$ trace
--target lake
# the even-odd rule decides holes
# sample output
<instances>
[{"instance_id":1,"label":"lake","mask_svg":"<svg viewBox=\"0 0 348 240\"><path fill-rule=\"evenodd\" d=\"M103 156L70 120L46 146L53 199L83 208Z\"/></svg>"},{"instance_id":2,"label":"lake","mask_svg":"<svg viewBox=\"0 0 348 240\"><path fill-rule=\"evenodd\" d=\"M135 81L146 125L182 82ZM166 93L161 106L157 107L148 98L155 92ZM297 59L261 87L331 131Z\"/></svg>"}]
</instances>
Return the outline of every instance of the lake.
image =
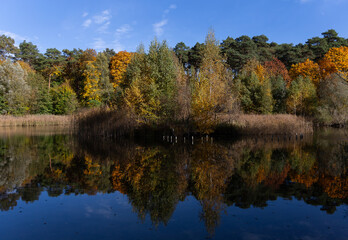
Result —
<instances>
[{"instance_id":1,"label":"lake","mask_svg":"<svg viewBox=\"0 0 348 240\"><path fill-rule=\"evenodd\" d=\"M1 239L208 239L348 239L348 131L322 128L314 134L300 139L285 137L249 138L232 141L224 141L217 139L196 138L193 143L187 139L146 141L116 141L95 139L79 139L63 129L55 128L20 128L10 129L0 128L0 225Z\"/></svg>"}]
</instances>

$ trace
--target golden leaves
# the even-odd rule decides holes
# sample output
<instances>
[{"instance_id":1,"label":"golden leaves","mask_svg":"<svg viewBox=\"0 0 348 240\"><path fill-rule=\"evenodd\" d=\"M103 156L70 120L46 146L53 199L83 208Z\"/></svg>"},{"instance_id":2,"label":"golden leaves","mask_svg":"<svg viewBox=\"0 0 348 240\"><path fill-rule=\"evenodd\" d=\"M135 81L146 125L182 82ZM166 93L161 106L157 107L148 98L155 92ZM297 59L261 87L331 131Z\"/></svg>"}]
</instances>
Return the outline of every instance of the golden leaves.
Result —
<instances>
[{"instance_id":1,"label":"golden leaves","mask_svg":"<svg viewBox=\"0 0 348 240\"><path fill-rule=\"evenodd\" d=\"M333 73L339 73L343 75L346 79L348 82L348 47L342 46L343 47L335 48L331 48L326 54L320 63L320 65L323 77L325 77Z\"/></svg>"},{"instance_id":2,"label":"golden leaves","mask_svg":"<svg viewBox=\"0 0 348 240\"><path fill-rule=\"evenodd\" d=\"M305 62L296 64L293 64L289 72L290 75L293 80L301 76L304 78L310 78L313 83L318 84L320 80L320 68L318 64L308 59Z\"/></svg>"},{"instance_id":3,"label":"golden leaves","mask_svg":"<svg viewBox=\"0 0 348 240\"><path fill-rule=\"evenodd\" d=\"M125 51L121 51L111 58L110 65L110 73L112 77L112 83L115 90L122 82L124 78L124 75L127 69L127 67L131 60L133 54Z\"/></svg>"},{"instance_id":4,"label":"golden leaves","mask_svg":"<svg viewBox=\"0 0 348 240\"><path fill-rule=\"evenodd\" d=\"M348 75L348 47L343 46L338 48L331 48L325 55L323 59L316 63L308 59L305 62L292 65L291 69L290 69L289 73L293 80L299 76L301 76L305 78L308 77L317 85L321 79L323 79L334 73L340 73L343 77L347 79Z\"/></svg>"},{"instance_id":5,"label":"golden leaves","mask_svg":"<svg viewBox=\"0 0 348 240\"><path fill-rule=\"evenodd\" d=\"M101 74L95 66L92 61L89 61L86 66L86 70L84 71L83 75L85 78L84 86L82 96L85 101L88 105L93 105L93 102L96 101L100 102L101 100L100 93L99 95L100 90L99 86L100 76Z\"/></svg>"}]
</instances>

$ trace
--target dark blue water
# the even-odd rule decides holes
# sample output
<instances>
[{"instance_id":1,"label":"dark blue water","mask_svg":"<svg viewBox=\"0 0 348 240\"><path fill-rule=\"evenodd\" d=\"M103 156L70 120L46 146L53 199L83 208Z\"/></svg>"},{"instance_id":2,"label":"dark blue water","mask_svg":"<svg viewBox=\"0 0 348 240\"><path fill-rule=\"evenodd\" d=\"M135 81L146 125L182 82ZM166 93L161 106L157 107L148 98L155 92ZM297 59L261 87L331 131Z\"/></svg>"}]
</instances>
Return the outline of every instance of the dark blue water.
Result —
<instances>
[{"instance_id":1,"label":"dark blue water","mask_svg":"<svg viewBox=\"0 0 348 240\"><path fill-rule=\"evenodd\" d=\"M207 239L348 239L348 189L347 168L348 144L345 134L332 138L331 134L316 136L296 142L273 142L269 140L247 140L232 142L197 143L193 145L158 143L122 143L78 140L71 136L62 134L21 134L5 134L0 140L0 225L1 239Z\"/></svg>"}]
</instances>

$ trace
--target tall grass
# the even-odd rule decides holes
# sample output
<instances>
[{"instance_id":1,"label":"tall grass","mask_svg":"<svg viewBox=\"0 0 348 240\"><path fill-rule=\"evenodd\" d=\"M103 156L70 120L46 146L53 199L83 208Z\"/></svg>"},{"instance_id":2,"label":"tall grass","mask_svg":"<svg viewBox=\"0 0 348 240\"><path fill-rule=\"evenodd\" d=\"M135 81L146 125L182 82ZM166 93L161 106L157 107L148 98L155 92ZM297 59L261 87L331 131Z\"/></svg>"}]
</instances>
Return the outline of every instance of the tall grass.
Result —
<instances>
[{"instance_id":1,"label":"tall grass","mask_svg":"<svg viewBox=\"0 0 348 240\"><path fill-rule=\"evenodd\" d=\"M313 124L301 117L286 114L268 115L248 115L242 114L238 115L224 114L220 114L216 116L218 121L214 134L216 136L221 136L232 137L246 135L258 135L262 136L271 135L297 135L299 136L313 132ZM90 138L94 136L112 137L115 138L135 135L136 137L150 135L154 136L167 134L168 126L150 126L138 123L123 110L95 109L82 112L75 116L75 124L78 135ZM191 122L181 122L180 125L175 127L177 129L190 129L186 126L194 123ZM178 131L170 133L178 136L185 134L201 134L196 132Z\"/></svg>"},{"instance_id":2,"label":"tall grass","mask_svg":"<svg viewBox=\"0 0 348 240\"><path fill-rule=\"evenodd\" d=\"M308 121L304 118L299 116L287 114L263 115L248 114L232 115L225 114L217 115L219 123L218 128L234 128L237 133L241 135L297 135L304 134L313 133L313 126L312 122Z\"/></svg>"},{"instance_id":3,"label":"tall grass","mask_svg":"<svg viewBox=\"0 0 348 240\"><path fill-rule=\"evenodd\" d=\"M6 127L27 126L72 126L73 122L72 121L72 117L68 115L67 116L51 115L31 115L17 116L4 115L0 116L0 127Z\"/></svg>"},{"instance_id":4,"label":"tall grass","mask_svg":"<svg viewBox=\"0 0 348 240\"><path fill-rule=\"evenodd\" d=\"M83 111L75 115L74 118L75 131L79 136L88 137L94 136L111 137L120 137L132 134L132 131L137 125L136 121L129 117L127 113L123 110L112 110L105 108L100 108L96 109L92 109Z\"/></svg>"}]
</instances>

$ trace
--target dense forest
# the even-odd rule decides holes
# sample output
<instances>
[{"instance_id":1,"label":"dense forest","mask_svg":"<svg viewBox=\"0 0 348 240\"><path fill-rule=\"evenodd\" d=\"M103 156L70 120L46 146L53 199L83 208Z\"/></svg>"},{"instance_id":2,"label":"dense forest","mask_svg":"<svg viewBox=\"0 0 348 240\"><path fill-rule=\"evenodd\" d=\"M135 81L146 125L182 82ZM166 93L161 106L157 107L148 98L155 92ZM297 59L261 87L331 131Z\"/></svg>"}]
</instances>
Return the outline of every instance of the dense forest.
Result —
<instances>
[{"instance_id":1,"label":"dense forest","mask_svg":"<svg viewBox=\"0 0 348 240\"><path fill-rule=\"evenodd\" d=\"M174 121L184 121L191 120L196 123L198 129L206 132L215 122L216 114L229 114L244 113L265 114L286 113L304 116L325 124L345 124L348 119L348 40L339 36L335 30L329 30L320 37L313 37L303 44L276 44L263 35L251 37L243 36L234 39L230 37L220 42L216 40L213 30L209 32L204 43L197 43L191 48L180 42L172 49L164 42L152 41L147 51L141 44L135 53L123 51L116 53L111 48L98 52L93 49L59 50L55 48L48 48L45 53L40 53L36 45L31 42L24 41L16 47L14 39L4 35L0 36L0 114L22 115L27 114L70 114L82 108L108 107L114 111L123 110L137 122L163 124Z\"/></svg>"}]
</instances>

